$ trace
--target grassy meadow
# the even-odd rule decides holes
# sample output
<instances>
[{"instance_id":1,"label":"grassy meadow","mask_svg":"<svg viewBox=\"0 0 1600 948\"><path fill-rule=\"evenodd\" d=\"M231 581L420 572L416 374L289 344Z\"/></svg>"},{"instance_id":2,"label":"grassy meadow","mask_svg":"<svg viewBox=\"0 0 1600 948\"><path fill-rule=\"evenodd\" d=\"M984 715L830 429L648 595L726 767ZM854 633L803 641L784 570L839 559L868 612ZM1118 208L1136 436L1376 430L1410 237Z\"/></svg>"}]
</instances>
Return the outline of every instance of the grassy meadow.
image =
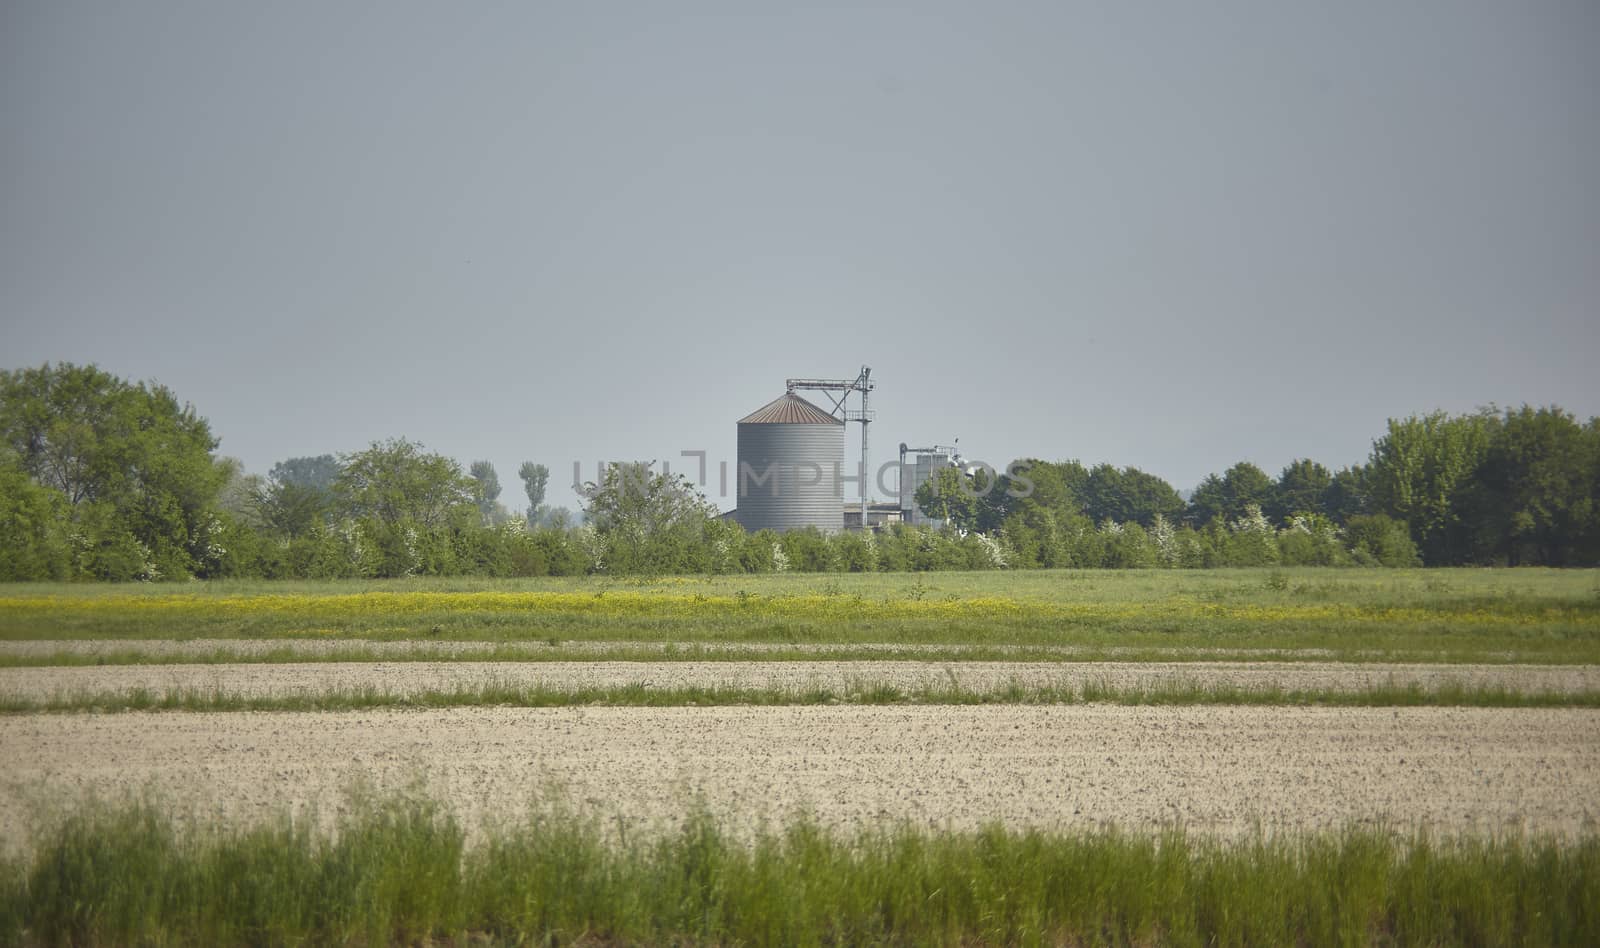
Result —
<instances>
[{"instance_id":1,"label":"grassy meadow","mask_svg":"<svg viewBox=\"0 0 1600 948\"><path fill-rule=\"evenodd\" d=\"M417 579L310 583L212 582L183 585L0 585L0 640L216 639L478 641L514 646L616 643L621 650L642 643L769 646L774 655L793 645L834 647L841 654L865 644L963 649L1075 649L1094 657L1181 658L1190 653L1317 650L1321 659L1381 661L1593 663L1600 660L1600 572L1546 570L1287 570L1189 571L1031 571L1007 573L849 574L516 580Z\"/></svg>"}]
</instances>

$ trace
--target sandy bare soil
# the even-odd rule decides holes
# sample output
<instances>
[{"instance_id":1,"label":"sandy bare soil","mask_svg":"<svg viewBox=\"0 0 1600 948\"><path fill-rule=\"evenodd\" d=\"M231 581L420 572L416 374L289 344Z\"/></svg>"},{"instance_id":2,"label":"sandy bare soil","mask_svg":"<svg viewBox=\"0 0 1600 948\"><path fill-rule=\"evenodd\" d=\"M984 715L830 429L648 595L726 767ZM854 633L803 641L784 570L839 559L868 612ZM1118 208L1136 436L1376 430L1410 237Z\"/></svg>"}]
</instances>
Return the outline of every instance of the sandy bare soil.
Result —
<instances>
[{"instance_id":1,"label":"sandy bare soil","mask_svg":"<svg viewBox=\"0 0 1600 948\"><path fill-rule=\"evenodd\" d=\"M827 661L791 662L598 662L407 662L156 665L0 668L0 695L36 699L84 693L121 692L144 689L159 693L181 689L253 696L276 696L369 688L400 694L498 684L570 689L641 684L653 688L730 686L801 691L820 687L838 691L865 684L886 684L905 690L954 685L982 692L1014 684L1082 687L1086 682L1120 687L1190 684L1267 688L1355 690L1389 684L1435 687L1448 683L1504 687L1536 692L1600 689L1600 666L1402 665L1398 664L1158 662L1154 663Z\"/></svg>"},{"instance_id":2,"label":"sandy bare soil","mask_svg":"<svg viewBox=\"0 0 1600 948\"><path fill-rule=\"evenodd\" d=\"M1256 821L1269 831L1380 823L1400 829L1425 824L1448 830L1576 832L1600 820L1600 712L1587 710L1246 708L1236 707L991 706L987 707L794 707L502 709L320 713L21 715L0 718L0 841L19 846L40 817L39 802L149 787L192 817L246 820L288 805L336 811L342 788L360 777L381 788L402 786L419 777L473 825L523 812L528 800L559 785L573 804L620 815L628 825L667 827L697 798L741 827L809 810L830 825L853 827L890 819L961 828L999 819L1013 826L1154 828L1180 821L1196 832L1247 833Z\"/></svg>"}]
</instances>

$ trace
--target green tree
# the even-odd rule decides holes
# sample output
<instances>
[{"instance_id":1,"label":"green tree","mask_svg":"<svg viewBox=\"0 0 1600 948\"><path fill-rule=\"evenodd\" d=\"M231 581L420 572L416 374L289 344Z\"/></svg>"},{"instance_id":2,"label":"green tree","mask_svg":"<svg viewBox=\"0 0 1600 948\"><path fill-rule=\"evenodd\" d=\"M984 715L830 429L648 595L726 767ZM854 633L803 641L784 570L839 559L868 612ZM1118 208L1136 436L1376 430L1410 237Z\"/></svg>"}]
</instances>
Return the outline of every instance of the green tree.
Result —
<instances>
[{"instance_id":1,"label":"green tree","mask_svg":"<svg viewBox=\"0 0 1600 948\"><path fill-rule=\"evenodd\" d=\"M1362 465L1352 465L1333 474L1322 500L1322 510L1336 524L1342 526L1353 517L1367 512L1367 502L1364 484L1365 470Z\"/></svg>"},{"instance_id":2,"label":"green tree","mask_svg":"<svg viewBox=\"0 0 1600 948\"><path fill-rule=\"evenodd\" d=\"M64 495L58 490L35 483L13 458L0 456L0 582L68 579L72 566L71 550L68 543L69 505Z\"/></svg>"},{"instance_id":3,"label":"green tree","mask_svg":"<svg viewBox=\"0 0 1600 948\"><path fill-rule=\"evenodd\" d=\"M268 473L268 478L275 483L322 491L331 493L342 469L339 459L330 453L317 456L293 457L275 464Z\"/></svg>"},{"instance_id":4,"label":"green tree","mask_svg":"<svg viewBox=\"0 0 1600 948\"><path fill-rule=\"evenodd\" d=\"M342 468L339 459L332 455L291 457L275 464L270 470L264 483L259 484L254 494L256 514L267 530L282 537L293 538L304 536L316 522L336 517L339 500L335 490Z\"/></svg>"},{"instance_id":5,"label":"green tree","mask_svg":"<svg viewBox=\"0 0 1600 948\"><path fill-rule=\"evenodd\" d=\"M483 459L471 463L469 473L476 485L477 504L484 523L493 523L498 505L497 500L501 492L501 488L496 471L491 462Z\"/></svg>"},{"instance_id":6,"label":"green tree","mask_svg":"<svg viewBox=\"0 0 1600 948\"><path fill-rule=\"evenodd\" d=\"M599 481L584 484L585 506L589 522L603 543L605 567L611 572L656 574L709 571L712 565L712 552L708 537L709 526L717 520L718 510L682 475L654 471L652 462L633 462L607 465Z\"/></svg>"},{"instance_id":7,"label":"green tree","mask_svg":"<svg viewBox=\"0 0 1600 948\"><path fill-rule=\"evenodd\" d=\"M1324 505L1328 490L1333 482L1333 476L1325 466L1308 459L1296 459L1284 468L1272 490L1269 501L1263 508L1270 520L1280 526L1287 526L1295 514L1326 515L1326 509Z\"/></svg>"},{"instance_id":8,"label":"green tree","mask_svg":"<svg viewBox=\"0 0 1600 948\"><path fill-rule=\"evenodd\" d=\"M435 530L470 522L476 509L474 480L463 474L457 461L425 450L422 445L402 438L373 443L367 450L342 456L342 468L333 488L343 513L358 520L370 518L390 527L408 522L423 530Z\"/></svg>"},{"instance_id":9,"label":"green tree","mask_svg":"<svg viewBox=\"0 0 1600 948\"><path fill-rule=\"evenodd\" d=\"M1374 443L1364 481L1371 508L1405 522L1427 565L1450 565L1465 562L1472 551L1471 530L1462 517L1463 491L1469 487L1487 453L1496 418L1489 413L1452 417L1442 412L1399 420L1389 419L1386 434Z\"/></svg>"},{"instance_id":10,"label":"green tree","mask_svg":"<svg viewBox=\"0 0 1600 948\"><path fill-rule=\"evenodd\" d=\"M1245 518L1250 507L1262 507L1270 501L1274 482L1257 466L1249 462L1241 462L1229 468L1220 478L1215 475L1208 475L1190 496L1187 519L1198 528L1216 520L1230 523Z\"/></svg>"},{"instance_id":11,"label":"green tree","mask_svg":"<svg viewBox=\"0 0 1600 948\"><path fill-rule=\"evenodd\" d=\"M259 530L267 526L262 514L260 501L267 485L266 480L259 475L246 473L242 462L235 458L228 457L219 460L219 465L226 471L226 478L217 498L217 507L237 524Z\"/></svg>"},{"instance_id":12,"label":"green tree","mask_svg":"<svg viewBox=\"0 0 1600 948\"><path fill-rule=\"evenodd\" d=\"M1001 486L1027 495L1014 501L1010 510L1020 510L1030 507L1038 507L1060 515L1081 513L1083 509L1080 493L1088 479L1088 470L1078 461L1050 462L1037 459L1018 459L1008 466L1008 470L1016 472L1016 478L1006 477Z\"/></svg>"},{"instance_id":13,"label":"green tree","mask_svg":"<svg viewBox=\"0 0 1600 948\"><path fill-rule=\"evenodd\" d=\"M518 473L524 484L525 492L529 502L527 517L530 526L537 525L541 522L549 474L548 467L527 460L520 467Z\"/></svg>"},{"instance_id":14,"label":"green tree","mask_svg":"<svg viewBox=\"0 0 1600 948\"><path fill-rule=\"evenodd\" d=\"M953 466L936 469L916 490L914 498L920 510L927 516L941 520L961 530L979 530L983 528L982 522L993 508L993 504L987 502L987 495L999 491L998 483L993 490L985 490L989 476L987 471L980 470L970 475Z\"/></svg>"},{"instance_id":15,"label":"green tree","mask_svg":"<svg viewBox=\"0 0 1600 948\"><path fill-rule=\"evenodd\" d=\"M142 557L144 565L135 575L174 578L190 575L204 557L217 496L230 471L212 455L218 443L206 421L164 387L153 383L131 384L95 367L63 363L0 373L0 442L9 448L18 466L37 484L59 491L70 505L71 517L87 544Z\"/></svg>"},{"instance_id":16,"label":"green tree","mask_svg":"<svg viewBox=\"0 0 1600 948\"><path fill-rule=\"evenodd\" d=\"M333 493L295 483L276 482L269 479L259 492L257 506L261 519L269 530L282 536L292 538L304 535L314 523L325 519L333 513L337 500Z\"/></svg>"},{"instance_id":17,"label":"green tree","mask_svg":"<svg viewBox=\"0 0 1600 948\"><path fill-rule=\"evenodd\" d=\"M1083 514L1084 505L1081 498L1087 487L1091 472L1078 461L1050 462L1037 459L1020 459L1007 466L1015 475L1002 477L1000 493L1006 498L1005 515L997 529L1011 555L1012 565L1021 568L1037 566L1049 568L1083 565L1074 558L1074 538L1085 532L1093 533L1094 525Z\"/></svg>"},{"instance_id":18,"label":"green tree","mask_svg":"<svg viewBox=\"0 0 1600 948\"><path fill-rule=\"evenodd\" d=\"M1174 488L1164 480L1133 467L1117 469L1108 464L1100 464L1091 470L1077 492L1082 505L1082 512L1093 521L1102 522L1109 519L1118 523L1136 522L1146 527L1154 523L1156 517L1176 518L1182 514L1186 504Z\"/></svg>"},{"instance_id":19,"label":"green tree","mask_svg":"<svg viewBox=\"0 0 1600 948\"><path fill-rule=\"evenodd\" d=\"M1600 459L1593 437L1568 413L1556 407L1535 409L1527 406L1509 411L1492 430L1489 444L1470 488L1464 491L1463 515L1472 522L1480 558L1511 564L1574 565L1583 560L1583 539L1600 511L1594 488Z\"/></svg>"}]
</instances>

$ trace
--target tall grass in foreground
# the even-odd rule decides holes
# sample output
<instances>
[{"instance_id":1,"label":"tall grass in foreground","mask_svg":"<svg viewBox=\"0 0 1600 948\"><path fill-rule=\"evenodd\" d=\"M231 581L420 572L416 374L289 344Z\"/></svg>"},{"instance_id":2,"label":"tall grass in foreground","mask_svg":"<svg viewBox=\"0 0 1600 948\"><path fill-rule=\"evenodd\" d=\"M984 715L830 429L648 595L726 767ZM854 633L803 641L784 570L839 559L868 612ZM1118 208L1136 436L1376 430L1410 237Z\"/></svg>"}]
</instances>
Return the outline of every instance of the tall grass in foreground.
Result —
<instances>
[{"instance_id":1,"label":"tall grass in foreground","mask_svg":"<svg viewBox=\"0 0 1600 948\"><path fill-rule=\"evenodd\" d=\"M82 809L40 839L33 855L0 871L0 939L9 944L384 944L475 937L496 943L1049 944L1594 944L1600 937L1600 840L1431 838L1362 831L1226 843L1190 838L1175 829L1156 838L1105 831L1074 835L992 828L963 834L900 827L841 836L804 821L748 839L735 839L704 814L691 814L676 832L630 839L599 820L546 808L468 848L462 828L432 802L395 797L355 807L327 837L287 818L236 831L180 831L152 803Z\"/></svg>"}]
</instances>

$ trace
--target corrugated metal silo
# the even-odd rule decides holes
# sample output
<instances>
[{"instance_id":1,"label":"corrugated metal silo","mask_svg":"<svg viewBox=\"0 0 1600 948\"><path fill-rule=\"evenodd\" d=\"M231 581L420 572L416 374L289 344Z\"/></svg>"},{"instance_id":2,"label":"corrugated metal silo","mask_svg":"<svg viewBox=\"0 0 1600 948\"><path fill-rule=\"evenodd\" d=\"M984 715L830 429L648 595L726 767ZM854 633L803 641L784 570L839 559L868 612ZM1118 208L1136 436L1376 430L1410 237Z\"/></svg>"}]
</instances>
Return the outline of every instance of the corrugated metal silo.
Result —
<instances>
[{"instance_id":1,"label":"corrugated metal silo","mask_svg":"<svg viewBox=\"0 0 1600 948\"><path fill-rule=\"evenodd\" d=\"M747 530L771 529L783 531L813 526L827 533L843 530L843 496L840 478L843 461L843 421L790 391L738 421L735 519Z\"/></svg>"}]
</instances>

